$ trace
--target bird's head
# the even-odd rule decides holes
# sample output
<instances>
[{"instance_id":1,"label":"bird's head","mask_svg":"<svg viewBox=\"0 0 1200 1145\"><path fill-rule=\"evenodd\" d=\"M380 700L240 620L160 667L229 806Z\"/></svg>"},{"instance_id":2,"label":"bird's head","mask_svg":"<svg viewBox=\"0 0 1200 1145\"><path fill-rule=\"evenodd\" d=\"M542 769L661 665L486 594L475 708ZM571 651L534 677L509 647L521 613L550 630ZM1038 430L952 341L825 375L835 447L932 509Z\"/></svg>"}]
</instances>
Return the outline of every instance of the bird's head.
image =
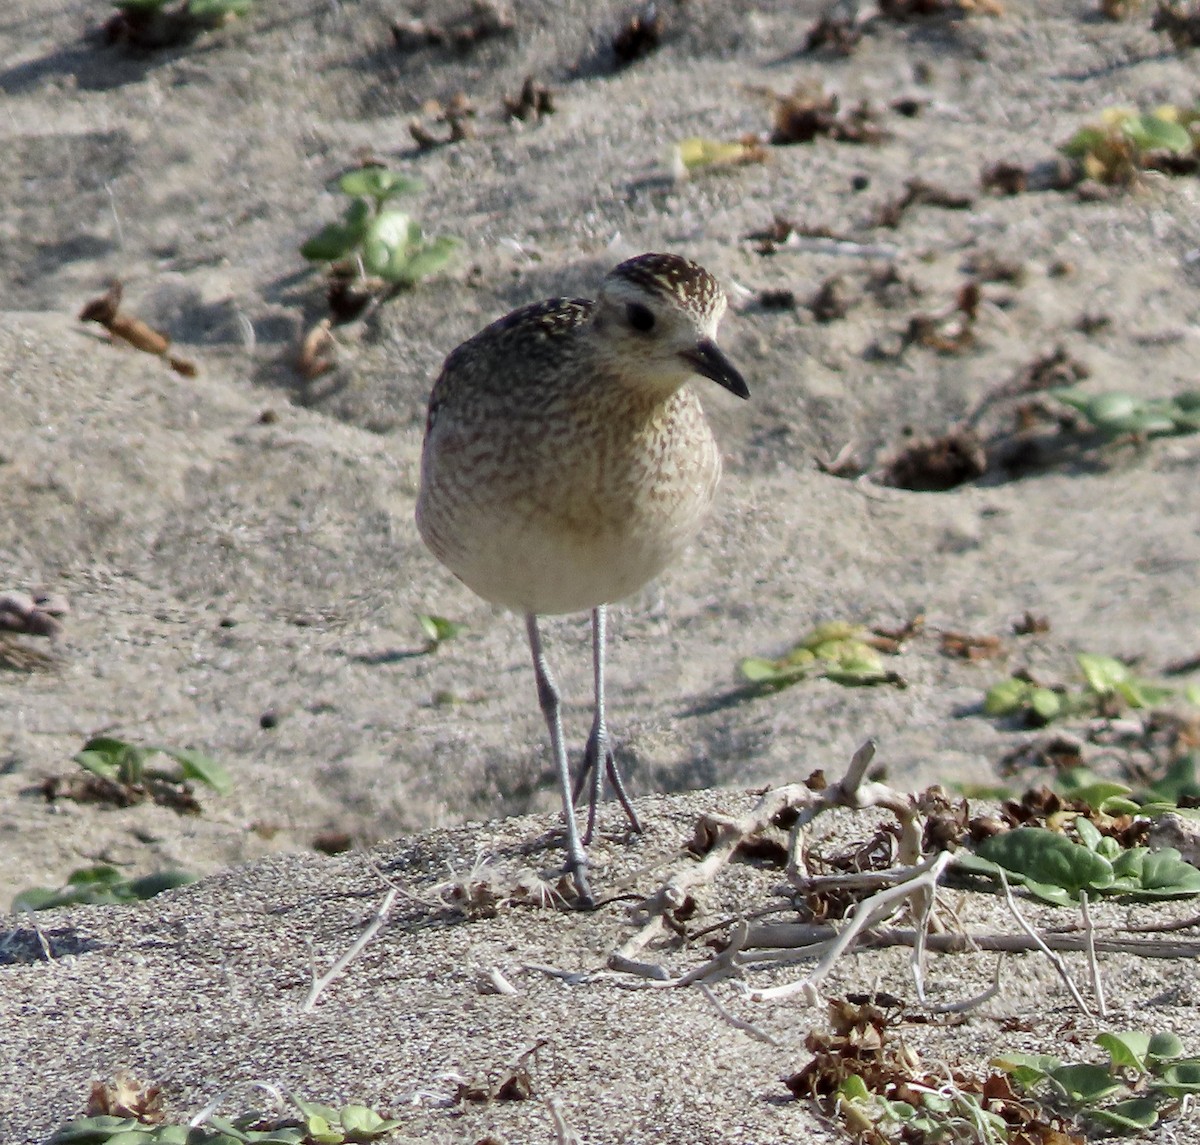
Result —
<instances>
[{"instance_id":1,"label":"bird's head","mask_svg":"<svg viewBox=\"0 0 1200 1145\"><path fill-rule=\"evenodd\" d=\"M716 344L717 328L728 302L718 281L703 267L673 254L646 253L621 263L606 275L598 296L593 324L603 355L618 374L673 391L697 374L709 378L739 397L747 398L750 393L742 376Z\"/></svg>"}]
</instances>

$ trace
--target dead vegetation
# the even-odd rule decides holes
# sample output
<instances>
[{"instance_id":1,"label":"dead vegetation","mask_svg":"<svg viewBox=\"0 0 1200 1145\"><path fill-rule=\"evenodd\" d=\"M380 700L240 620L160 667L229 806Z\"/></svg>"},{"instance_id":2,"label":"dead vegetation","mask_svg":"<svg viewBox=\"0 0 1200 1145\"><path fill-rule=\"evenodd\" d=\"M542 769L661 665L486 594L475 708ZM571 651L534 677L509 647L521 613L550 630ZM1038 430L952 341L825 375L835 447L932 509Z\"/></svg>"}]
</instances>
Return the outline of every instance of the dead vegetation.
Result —
<instances>
[{"instance_id":1,"label":"dead vegetation","mask_svg":"<svg viewBox=\"0 0 1200 1145\"><path fill-rule=\"evenodd\" d=\"M665 19L657 4L652 1L642 9L631 14L612 40L612 50L619 67L629 66L658 50L661 45L665 29Z\"/></svg>"},{"instance_id":2,"label":"dead vegetation","mask_svg":"<svg viewBox=\"0 0 1200 1145\"><path fill-rule=\"evenodd\" d=\"M473 0L463 11L452 12L440 20L420 18L398 19L391 24L391 32L395 47L402 52L431 47L451 49L458 52L466 52L482 42L495 38L512 34L516 27L515 15L511 6L503 0Z\"/></svg>"},{"instance_id":3,"label":"dead vegetation","mask_svg":"<svg viewBox=\"0 0 1200 1145\"><path fill-rule=\"evenodd\" d=\"M95 322L107 330L112 340L120 342L147 353L162 357L172 369L186 377L194 377L199 372L194 362L170 353L171 341L167 336L155 330L139 318L120 309L123 293L123 284L118 280L114 280L105 294L88 302L77 317L83 322Z\"/></svg>"},{"instance_id":4,"label":"dead vegetation","mask_svg":"<svg viewBox=\"0 0 1200 1145\"><path fill-rule=\"evenodd\" d=\"M809 143L821 135L836 141L857 144L879 144L888 137L880 122L878 113L865 99L848 109L842 109L840 98L836 93L826 91L820 83L799 85L790 95L781 95L768 91L764 93L772 100L772 128L769 139L772 144L781 145Z\"/></svg>"},{"instance_id":5,"label":"dead vegetation","mask_svg":"<svg viewBox=\"0 0 1200 1145\"><path fill-rule=\"evenodd\" d=\"M53 646L63 635L63 619L71 610L65 596L39 589L31 593L13 590L0 592L0 668L16 671L31 671L53 667L57 661L54 654L41 649L22 638L29 637L49 639Z\"/></svg>"}]
</instances>

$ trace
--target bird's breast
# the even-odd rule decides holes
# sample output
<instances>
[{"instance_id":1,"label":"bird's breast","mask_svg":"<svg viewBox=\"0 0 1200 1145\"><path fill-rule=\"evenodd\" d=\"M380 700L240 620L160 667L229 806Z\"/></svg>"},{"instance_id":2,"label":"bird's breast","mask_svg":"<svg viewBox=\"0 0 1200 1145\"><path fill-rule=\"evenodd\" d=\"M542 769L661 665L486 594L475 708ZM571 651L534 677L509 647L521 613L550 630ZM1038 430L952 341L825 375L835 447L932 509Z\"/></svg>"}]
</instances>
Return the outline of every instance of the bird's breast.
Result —
<instances>
[{"instance_id":1,"label":"bird's breast","mask_svg":"<svg viewBox=\"0 0 1200 1145\"><path fill-rule=\"evenodd\" d=\"M436 555L471 588L486 599L521 610L548 613L582 610L630 595L663 570L680 553L699 526L712 501L721 470L720 454L695 396L684 389L662 403L627 406L564 402L524 422L503 411L503 432L484 417L469 424L435 420L426 439L418 517L421 532Z\"/></svg>"}]
</instances>

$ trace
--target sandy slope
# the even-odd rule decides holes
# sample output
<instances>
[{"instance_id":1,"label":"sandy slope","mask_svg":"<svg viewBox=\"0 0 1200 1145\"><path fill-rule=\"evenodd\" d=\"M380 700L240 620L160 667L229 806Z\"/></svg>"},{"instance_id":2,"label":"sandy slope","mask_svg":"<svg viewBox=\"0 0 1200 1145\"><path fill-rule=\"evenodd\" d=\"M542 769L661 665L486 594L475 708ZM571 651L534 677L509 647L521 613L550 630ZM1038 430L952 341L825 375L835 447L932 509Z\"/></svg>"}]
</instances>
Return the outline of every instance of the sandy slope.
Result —
<instances>
[{"instance_id":1,"label":"sandy slope","mask_svg":"<svg viewBox=\"0 0 1200 1145\"><path fill-rule=\"evenodd\" d=\"M320 830L343 829L364 842L508 812L553 809L556 801L519 622L478 602L427 556L411 524L424 398L442 357L467 335L514 305L556 293L586 294L610 264L641 249L677 249L722 274L735 297L723 340L752 385L750 404L704 392L728 459L718 511L688 560L617 614L612 655L612 721L637 792L789 781L820 765L835 772L865 735L875 735L895 782L985 781L1019 736L971 713L1001 667L948 661L930 635L896 662L909 688L848 690L823 682L752 701L732 694L743 655L778 653L819 618L898 623L923 610L931 625L1002 634L1027 609L1050 617L1050 634L1014 641L1010 662L1065 674L1077 649L1141 656L1150 670L1197 652L1196 440L1179 438L933 496L825 476L813 463L851 442L868 461L907 428L936 433L1037 355L1062 344L1093 372L1087 385L1161 396L1196 384L1200 193L1196 179L1155 180L1145 193L1092 203L1052 192L997 199L977 192L984 162L1038 160L1103 106L1195 99L1194 65L1144 26L1101 23L1081 5L1013 5L1004 15L878 26L847 60L798 54L811 17L782 2L730 19L723 4L669 5L670 37L659 54L615 72L606 45L622 5L519 3L514 34L465 51L392 49L386 3L261 2L245 25L160 55L127 54L86 39L104 5L15 0L0 18L0 286L0 589L48 585L74 608L53 667L0 673L0 899L101 858L141 872L176 863L205 874L271 851L305 849ZM322 185L366 150L426 182L412 209L429 231L463 238L459 262L345 336L336 372L308 385L291 365L298 334L322 313L322 293L295 248L340 207ZM48 805L33 790L101 727L136 741L202 748L231 767L237 786L193 819L160 809ZM770 124L761 86L780 90L821 79L850 102L918 98L919 118L883 112L890 138L877 148L835 143L772 149L770 163L675 183L665 173L668 144L693 134L729 139ZM970 258L988 250L1025 265L1022 284L989 286L973 349L954 356L915 346L893 361L869 351L895 342L912 312L948 304ZM870 296L861 284L879 259L788 250L764 258L745 237L778 215L889 248L919 297ZM115 276L125 280L128 307L166 330L201 369L195 380L99 338L73 316ZM462 89L478 107L476 140L418 154L406 126L423 101ZM582 620L549 626L575 738L587 728L588 661ZM844 275L858 304L833 324L755 303L761 290L791 288L803 303L834 272ZM915 174L975 197L969 210L917 206L892 230L867 225ZM30 1103L4 1139L30 1141L68 1111L66 1095L37 1103L23 1062L7 1060L9 1092ZM500 104L530 72L555 88L558 112L537 125L508 122ZM434 655L421 655L420 611L465 620L467 632ZM330 867L309 857L229 878L330 881ZM219 881L194 900L199 917L222 910ZM76 1080L109 1067L100 1052L75 1060ZM1085 334L1081 315L1111 319ZM234 1053L229 1076L254 1069ZM597 1114L587 1139L608 1139Z\"/></svg>"}]
</instances>

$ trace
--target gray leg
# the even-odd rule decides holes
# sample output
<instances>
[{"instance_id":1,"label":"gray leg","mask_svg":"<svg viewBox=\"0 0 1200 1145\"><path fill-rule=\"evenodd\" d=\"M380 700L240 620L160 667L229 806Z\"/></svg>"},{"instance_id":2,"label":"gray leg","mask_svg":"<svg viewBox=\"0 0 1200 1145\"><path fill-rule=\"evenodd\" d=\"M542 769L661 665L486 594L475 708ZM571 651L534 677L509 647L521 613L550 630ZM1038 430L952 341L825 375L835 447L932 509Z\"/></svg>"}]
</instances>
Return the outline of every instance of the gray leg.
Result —
<instances>
[{"instance_id":1,"label":"gray leg","mask_svg":"<svg viewBox=\"0 0 1200 1145\"><path fill-rule=\"evenodd\" d=\"M588 821L583 840L585 845L591 841L594 831L598 805L603 793L603 779L606 774L629 820L633 830L640 833L642 827L629 799L621 776L608 742L605 714L604 684L607 607L602 605L593 610L593 659L595 690L595 714L585 752L583 764L573 794L577 801L589 774L591 778Z\"/></svg>"},{"instance_id":2,"label":"gray leg","mask_svg":"<svg viewBox=\"0 0 1200 1145\"><path fill-rule=\"evenodd\" d=\"M585 849L580 840L574 812L569 769L564 743L559 696L549 672L535 615L530 613L526 615L527 632L534 665L539 703L549 731L552 752L560 783L566 831L567 869L572 874L582 906L592 906L594 902L587 880L587 861Z\"/></svg>"}]
</instances>

